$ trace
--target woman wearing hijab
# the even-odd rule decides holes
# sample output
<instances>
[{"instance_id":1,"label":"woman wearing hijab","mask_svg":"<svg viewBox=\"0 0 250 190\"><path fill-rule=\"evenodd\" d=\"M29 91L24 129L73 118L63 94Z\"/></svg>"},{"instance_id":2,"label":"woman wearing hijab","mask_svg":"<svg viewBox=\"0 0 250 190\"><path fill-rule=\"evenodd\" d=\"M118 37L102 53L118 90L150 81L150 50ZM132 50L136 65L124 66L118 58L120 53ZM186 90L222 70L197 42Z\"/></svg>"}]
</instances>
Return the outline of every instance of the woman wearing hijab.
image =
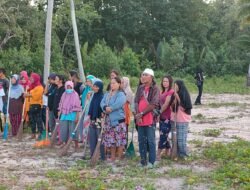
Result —
<instances>
[{"instance_id":1,"label":"woman wearing hijab","mask_svg":"<svg viewBox=\"0 0 250 190\"><path fill-rule=\"evenodd\" d=\"M43 131L43 125L41 112L43 103L43 93L44 89L40 82L40 75L36 74L37 73L32 73L30 79L30 81L29 92L24 94L24 97L29 99L30 100L29 117L30 122L32 131L32 135L31 137L33 140L36 136L36 126L38 129L39 135L41 135Z\"/></svg>"},{"instance_id":2,"label":"woman wearing hijab","mask_svg":"<svg viewBox=\"0 0 250 190\"><path fill-rule=\"evenodd\" d=\"M30 84L30 81L28 75L26 71L21 71L20 73L20 77L19 84L23 86L25 93L28 89ZM24 111L24 121L27 122L29 121L28 112L29 112L30 102L30 98L26 98L25 104L22 106L25 106Z\"/></svg>"},{"instance_id":3,"label":"woman wearing hijab","mask_svg":"<svg viewBox=\"0 0 250 190\"><path fill-rule=\"evenodd\" d=\"M176 80L174 84L174 89L175 91L171 98L170 102L171 108L171 129L175 128L174 127L174 123L176 122L177 142L177 147L178 155L180 158L184 158L189 155L187 155L187 149L186 151L187 143L187 136L189 123L191 120L191 113L192 105L190 95L185 86L184 82L181 80Z\"/></svg>"},{"instance_id":4,"label":"woman wearing hijab","mask_svg":"<svg viewBox=\"0 0 250 190\"><path fill-rule=\"evenodd\" d=\"M100 133L101 129L101 120L102 110L100 104L102 100L103 96L103 82L98 80L94 83L93 88L94 94L90 104L89 110L88 114L90 118L89 136L90 144L90 153L91 157L92 157L96 147L96 145L98 141L98 137ZM104 154L104 147L105 146L101 145L101 157L103 161L105 159Z\"/></svg>"},{"instance_id":5,"label":"woman wearing hijab","mask_svg":"<svg viewBox=\"0 0 250 190\"><path fill-rule=\"evenodd\" d=\"M23 100L23 96L24 90L22 86L22 85L19 84L19 76L15 74L16 75L12 75L11 80L11 84L9 105L9 109L10 121L12 128L12 136L16 136L22 119L22 114Z\"/></svg>"},{"instance_id":6,"label":"woman wearing hijab","mask_svg":"<svg viewBox=\"0 0 250 190\"><path fill-rule=\"evenodd\" d=\"M126 132L127 130L127 143L128 141L128 127L130 123L131 116L130 112L131 114L131 108L134 101L132 100L134 100L134 96L130 86L130 82L128 77L123 77L122 80L122 89L124 90L126 97L126 102L124 106L125 118L125 123L127 127Z\"/></svg>"},{"instance_id":7,"label":"woman wearing hijab","mask_svg":"<svg viewBox=\"0 0 250 190\"><path fill-rule=\"evenodd\" d=\"M81 106L80 99L78 94L74 89L74 85L72 81L67 81L65 84L65 91L62 96L59 105L59 113L58 113L60 120L60 139L63 143L63 147L67 142L69 138L69 137L74 131L79 119L79 113L82 111ZM77 150L78 146L78 130L76 130L73 139L75 143L75 150Z\"/></svg>"}]
</instances>

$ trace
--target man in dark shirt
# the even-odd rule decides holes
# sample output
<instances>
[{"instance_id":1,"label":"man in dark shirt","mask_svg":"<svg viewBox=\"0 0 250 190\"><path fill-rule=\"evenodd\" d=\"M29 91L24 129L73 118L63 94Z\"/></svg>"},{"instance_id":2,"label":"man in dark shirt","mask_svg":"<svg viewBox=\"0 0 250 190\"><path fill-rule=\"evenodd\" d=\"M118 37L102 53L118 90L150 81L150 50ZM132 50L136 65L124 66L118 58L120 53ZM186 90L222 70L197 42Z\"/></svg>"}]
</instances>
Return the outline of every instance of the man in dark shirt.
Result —
<instances>
[{"instance_id":1,"label":"man in dark shirt","mask_svg":"<svg viewBox=\"0 0 250 190\"><path fill-rule=\"evenodd\" d=\"M0 89L4 88L2 89L4 89L5 96L2 97L3 103L3 112L5 116L5 120L6 119L7 109L8 93L9 87L9 81L6 77L5 74L6 76L6 72L4 68L0 68ZM1 112L0 115L0 124L1 132L3 128L2 129L2 125Z\"/></svg>"},{"instance_id":2,"label":"man in dark shirt","mask_svg":"<svg viewBox=\"0 0 250 190\"><path fill-rule=\"evenodd\" d=\"M58 109L61 98L65 90L64 83L65 83L65 79L63 75L56 75L55 82L55 83L57 86L57 88L55 90L53 104L53 112L56 119L59 119L58 113Z\"/></svg>"},{"instance_id":3,"label":"man in dark shirt","mask_svg":"<svg viewBox=\"0 0 250 190\"><path fill-rule=\"evenodd\" d=\"M77 95L81 96L81 87L83 83L81 82L80 81L78 74L76 71L73 70L69 72L70 76L69 75L69 80L71 80L74 84L74 90L79 94Z\"/></svg>"}]
</instances>

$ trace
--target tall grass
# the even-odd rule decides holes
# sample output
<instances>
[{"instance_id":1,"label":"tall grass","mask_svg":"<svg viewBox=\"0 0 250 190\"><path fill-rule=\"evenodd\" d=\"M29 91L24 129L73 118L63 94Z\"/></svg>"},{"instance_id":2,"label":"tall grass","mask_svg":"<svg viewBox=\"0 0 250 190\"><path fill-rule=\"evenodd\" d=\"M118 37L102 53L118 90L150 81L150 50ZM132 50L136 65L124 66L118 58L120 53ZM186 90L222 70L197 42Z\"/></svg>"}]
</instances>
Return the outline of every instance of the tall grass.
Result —
<instances>
[{"instance_id":1,"label":"tall grass","mask_svg":"<svg viewBox=\"0 0 250 190\"><path fill-rule=\"evenodd\" d=\"M207 77L204 79L203 92L203 93L216 94L228 93L239 94L250 94L250 87L247 87L246 84L247 79L246 76L237 76L225 75L227 76L219 77ZM197 93L198 91L197 87L195 84L195 80L192 75L188 75L185 78L176 76L172 78L175 79L173 80L179 79L183 80L188 89L190 93ZM135 91L139 81L139 77L129 77L130 79L131 86L133 91ZM161 78L156 78L156 82L160 88ZM105 86L107 86L109 82L109 80L107 79L103 79Z\"/></svg>"}]
</instances>

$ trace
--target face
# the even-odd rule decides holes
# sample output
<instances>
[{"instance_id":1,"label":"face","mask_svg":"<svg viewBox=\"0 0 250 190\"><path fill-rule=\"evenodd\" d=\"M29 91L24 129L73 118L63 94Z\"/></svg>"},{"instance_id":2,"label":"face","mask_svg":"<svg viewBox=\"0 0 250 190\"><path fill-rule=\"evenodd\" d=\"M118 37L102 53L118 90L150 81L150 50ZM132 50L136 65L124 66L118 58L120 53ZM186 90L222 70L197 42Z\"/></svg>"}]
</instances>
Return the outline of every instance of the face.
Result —
<instances>
[{"instance_id":1,"label":"face","mask_svg":"<svg viewBox=\"0 0 250 190\"><path fill-rule=\"evenodd\" d=\"M27 82L25 78L21 76L20 81L24 84Z\"/></svg>"},{"instance_id":2,"label":"face","mask_svg":"<svg viewBox=\"0 0 250 190\"><path fill-rule=\"evenodd\" d=\"M1 71L0 73L0 77L1 79L4 75Z\"/></svg>"},{"instance_id":3,"label":"face","mask_svg":"<svg viewBox=\"0 0 250 190\"><path fill-rule=\"evenodd\" d=\"M162 82L164 88L169 88L169 82L168 78L164 78Z\"/></svg>"},{"instance_id":4,"label":"face","mask_svg":"<svg viewBox=\"0 0 250 190\"><path fill-rule=\"evenodd\" d=\"M34 78L30 77L30 82L33 83L34 83Z\"/></svg>"},{"instance_id":5,"label":"face","mask_svg":"<svg viewBox=\"0 0 250 190\"><path fill-rule=\"evenodd\" d=\"M16 84L16 80L13 76L11 79L11 83L14 84Z\"/></svg>"},{"instance_id":6,"label":"face","mask_svg":"<svg viewBox=\"0 0 250 190\"><path fill-rule=\"evenodd\" d=\"M142 84L143 83L147 83L152 81L152 76L146 73L143 73L141 79Z\"/></svg>"},{"instance_id":7,"label":"face","mask_svg":"<svg viewBox=\"0 0 250 190\"><path fill-rule=\"evenodd\" d=\"M55 80L54 80L50 78L48 79L50 84L55 84Z\"/></svg>"},{"instance_id":8,"label":"face","mask_svg":"<svg viewBox=\"0 0 250 190\"><path fill-rule=\"evenodd\" d=\"M61 82L58 76L56 76L55 81L54 85L55 83L58 87L59 84L61 84Z\"/></svg>"},{"instance_id":9,"label":"face","mask_svg":"<svg viewBox=\"0 0 250 190\"><path fill-rule=\"evenodd\" d=\"M86 81L86 85L91 87L92 85L92 81L88 79Z\"/></svg>"},{"instance_id":10,"label":"face","mask_svg":"<svg viewBox=\"0 0 250 190\"><path fill-rule=\"evenodd\" d=\"M92 88L95 93L97 93L99 91L99 87L95 85L94 84Z\"/></svg>"},{"instance_id":11,"label":"face","mask_svg":"<svg viewBox=\"0 0 250 190\"><path fill-rule=\"evenodd\" d=\"M73 81L74 77L70 75L69 76L69 80L72 81Z\"/></svg>"},{"instance_id":12,"label":"face","mask_svg":"<svg viewBox=\"0 0 250 190\"><path fill-rule=\"evenodd\" d=\"M179 87L175 82L174 87L175 91L178 92L179 91Z\"/></svg>"},{"instance_id":13,"label":"face","mask_svg":"<svg viewBox=\"0 0 250 190\"><path fill-rule=\"evenodd\" d=\"M114 79L112 79L111 82L111 90L114 91L118 90L120 86L120 84Z\"/></svg>"},{"instance_id":14,"label":"face","mask_svg":"<svg viewBox=\"0 0 250 190\"><path fill-rule=\"evenodd\" d=\"M113 79L118 76L113 72L111 72L110 77L110 79Z\"/></svg>"},{"instance_id":15,"label":"face","mask_svg":"<svg viewBox=\"0 0 250 190\"><path fill-rule=\"evenodd\" d=\"M69 85L68 84L67 89L71 89L73 88Z\"/></svg>"}]
</instances>

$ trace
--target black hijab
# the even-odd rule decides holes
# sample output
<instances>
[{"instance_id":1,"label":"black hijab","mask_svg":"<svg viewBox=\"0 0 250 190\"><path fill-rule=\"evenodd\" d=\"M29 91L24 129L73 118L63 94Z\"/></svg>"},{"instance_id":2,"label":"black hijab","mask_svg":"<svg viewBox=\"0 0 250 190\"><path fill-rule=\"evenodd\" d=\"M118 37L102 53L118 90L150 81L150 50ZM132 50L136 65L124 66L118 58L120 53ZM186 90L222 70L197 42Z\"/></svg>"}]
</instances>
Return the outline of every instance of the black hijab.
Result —
<instances>
[{"instance_id":1,"label":"black hijab","mask_svg":"<svg viewBox=\"0 0 250 190\"><path fill-rule=\"evenodd\" d=\"M102 81L96 81L94 84L94 85L99 87L99 91L96 93L94 93L93 97L90 104L89 111L90 119L93 120L94 120L101 117L102 110L100 106L101 101L103 97L103 85Z\"/></svg>"}]
</instances>

